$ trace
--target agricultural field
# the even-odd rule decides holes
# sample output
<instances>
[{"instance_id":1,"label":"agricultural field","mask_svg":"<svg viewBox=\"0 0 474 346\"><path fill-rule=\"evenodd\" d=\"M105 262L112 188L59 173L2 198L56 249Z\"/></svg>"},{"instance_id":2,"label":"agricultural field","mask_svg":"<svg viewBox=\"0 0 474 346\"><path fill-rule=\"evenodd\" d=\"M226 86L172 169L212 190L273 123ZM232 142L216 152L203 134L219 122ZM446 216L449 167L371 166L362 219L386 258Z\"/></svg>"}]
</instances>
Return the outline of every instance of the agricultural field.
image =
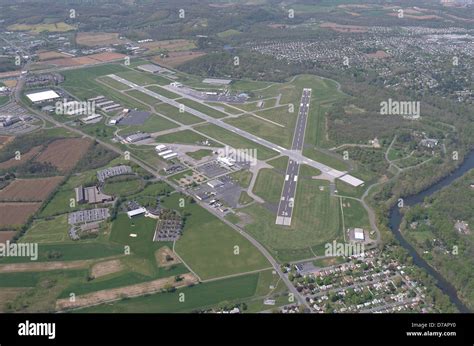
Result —
<instances>
[{"instance_id":1,"label":"agricultural field","mask_svg":"<svg viewBox=\"0 0 474 346\"><path fill-rule=\"evenodd\" d=\"M88 46L90 47L106 45L120 44L123 43L119 38L119 33L91 32L81 32L76 35L76 43L83 46Z\"/></svg>"},{"instance_id":2,"label":"agricultural field","mask_svg":"<svg viewBox=\"0 0 474 346\"><path fill-rule=\"evenodd\" d=\"M49 163L56 167L61 172L67 172L71 170L89 149L91 141L80 138L69 138L67 139L59 139L54 141L43 151L35 158L36 161L44 163Z\"/></svg>"},{"instance_id":3,"label":"agricultural field","mask_svg":"<svg viewBox=\"0 0 474 346\"><path fill-rule=\"evenodd\" d=\"M41 24L15 24L8 27L8 30L17 31L28 31L34 33L40 33L46 31L54 33L55 32L65 32L69 31L76 30L76 27L75 27L63 22L56 22L58 23L45 24L39 23Z\"/></svg>"},{"instance_id":4,"label":"agricultural field","mask_svg":"<svg viewBox=\"0 0 474 346\"><path fill-rule=\"evenodd\" d=\"M26 222L29 217L37 211L40 207L42 203L0 203L0 228L11 228L20 226Z\"/></svg>"},{"instance_id":5,"label":"agricultural field","mask_svg":"<svg viewBox=\"0 0 474 346\"><path fill-rule=\"evenodd\" d=\"M62 181L65 177L57 177L30 179L17 179L1 190L0 191L0 202L41 202L47 198Z\"/></svg>"}]
</instances>

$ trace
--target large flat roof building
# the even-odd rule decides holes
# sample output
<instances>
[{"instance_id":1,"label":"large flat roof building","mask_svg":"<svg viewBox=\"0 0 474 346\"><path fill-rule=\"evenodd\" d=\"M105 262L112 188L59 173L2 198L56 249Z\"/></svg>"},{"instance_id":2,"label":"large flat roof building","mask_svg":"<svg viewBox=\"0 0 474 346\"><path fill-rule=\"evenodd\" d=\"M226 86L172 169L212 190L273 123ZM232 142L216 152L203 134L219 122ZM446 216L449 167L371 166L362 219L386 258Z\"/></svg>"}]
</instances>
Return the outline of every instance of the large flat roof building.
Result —
<instances>
[{"instance_id":1,"label":"large flat roof building","mask_svg":"<svg viewBox=\"0 0 474 346\"><path fill-rule=\"evenodd\" d=\"M47 101L51 101L60 98L60 94L59 96L55 91L51 90L47 90L41 92L31 93L26 95L29 100L34 103L39 103Z\"/></svg>"}]
</instances>

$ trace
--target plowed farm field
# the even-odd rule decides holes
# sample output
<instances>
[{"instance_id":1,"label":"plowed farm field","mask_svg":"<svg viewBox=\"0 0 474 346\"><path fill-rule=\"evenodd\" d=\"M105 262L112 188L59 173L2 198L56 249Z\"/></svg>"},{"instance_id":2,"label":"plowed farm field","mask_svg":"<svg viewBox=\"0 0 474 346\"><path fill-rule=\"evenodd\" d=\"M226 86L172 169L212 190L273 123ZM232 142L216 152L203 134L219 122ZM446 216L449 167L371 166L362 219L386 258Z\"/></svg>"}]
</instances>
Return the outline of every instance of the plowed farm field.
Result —
<instances>
[{"instance_id":1,"label":"plowed farm field","mask_svg":"<svg viewBox=\"0 0 474 346\"><path fill-rule=\"evenodd\" d=\"M32 179L18 179L14 181L0 191L0 201L5 202L40 202L46 199L55 188L59 185L63 178L60 175L55 177Z\"/></svg>"},{"instance_id":2,"label":"plowed farm field","mask_svg":"<svg viewBox=\"0 0 474 346\"><path fill-rule=\"evenodd\" d=\"M37 211L41 205L41 203L0 203L0 227L17 226L24 224L27 221L28 217Z\"/></svg>"},{"instance_id":3,"label":"plowed farm field","mask_svg":"<svg viewBox=\"0 0 474 346\"><path fill-rule=\"evenodd\" d=\"M61 172L66 172L72 169L87 151L91 143L89 140L78 138L69 138L67 139L59 139L54 141L50 144L47 147L35 160L39 162L49 162Z\"/></svg>"}]
</instances>

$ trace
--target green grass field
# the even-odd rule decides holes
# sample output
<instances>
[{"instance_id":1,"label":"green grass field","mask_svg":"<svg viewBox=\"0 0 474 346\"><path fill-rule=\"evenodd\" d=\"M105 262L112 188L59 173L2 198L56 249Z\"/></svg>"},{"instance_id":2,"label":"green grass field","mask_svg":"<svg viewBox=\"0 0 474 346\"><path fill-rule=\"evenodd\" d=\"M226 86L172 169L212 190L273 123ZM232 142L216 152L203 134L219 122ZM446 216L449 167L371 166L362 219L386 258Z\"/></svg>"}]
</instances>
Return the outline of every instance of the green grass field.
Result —
<instances>
[{"instance_id":1,"label":"green grass field","mask_svg":"<svg viewBox=\"0 0 474 346\"><path fill-rule=\"evenodd\" d=\"M357 228L362 228L366 230L370 230L370 223L368 217L368 215L361 202L352 199L344 198L342 200L343 207L344 221L345 229L359 227Z\"/></svg>"},{"instance_id":2,"label":"green grass field","mask_svg":"<svg viewBox=\"0 0 474 346\"><path fill-rule=\"evenodd\" d=\"M212 307L222 302L239 300L251 297L255 294L260 274L256 273L197 285L180 289L172 293L162 293L141 297L123 300L118 302L105 304L94 307L78 310L76 312L85 313L176 313L189 312ZM185 301L180 303L179 297L179 293L184 293Z\"/></svg>"},{"instance_id":3,"label":"green grass field","mask_svg":"<svg viewBox=\"0 0 474 346\"><path fill-rule=\"evenodd\" d=\"M187 125L191 125L203 122L203 120L187 112L182 112L177 108L165 103L161 103L154 106L157 112L174 120L182 124Z\"/></svg>"},{"instance_id":4,"label":"green grass field","mask_svg":"<svg viewBox=\"0 0 474 346\"><path fill-rule=\"evenodd\" d=\"M212 150L204 149L199 149L199 150L192 152L188 152L185 154L196 160L200 160L211 155L212 155Z\"/></svg>"},{"instance_id":5,"label":"green grass field","mask_svg":"<svg viewBox=\"0 0 474 346\"><path fill-rule=\"evenodd\" d=\"M180 95L163 88L159 86L153 85L146 88L165 97L171 99L176 99L181 97Z\"/></svg>"},{"instance_id":6,"label":"green grass field","mask_svg":"<svg viewBox=\"0 0 474 346\"><path fill-rule=\"evenodd\" d=\"M265 139L271 142L286 148L290 148L293 138L294 128L296 120L295 116L288 117L285 127L281 127L251 115L244 115L237 118L226 119L226 123L230 124L243 130Z\"/></svg>"},{"instance_id":7,"label":"green grass field","mask_svg":"<svg viewBox=\"0 0 474 346\"><path fill-rule=\"evenodd\" d=\"M110 180L106 182L106 183L102 191L106 194L114 196L128 196L136 193L140 191L143 187L143 182L141 179L123 180Z\"/></svg>"},{"instance_id":8,"label":"green grass field","mask_svg":"<svg viewBox=\"0 0 474 346\"><path fill-rule=\"evenodd\" d=\"M104 77L99 77L98 80L104 83L113 88L121 91L129 89L129 86L118 81L112 78L107 76L102 76Z\"/></svg>"},{"instance_id":9,"label":"green grass field","mask_svg":"<svg viewBox=\"0 0 474 346\"><path fill-rule=\"evenodd\" d=\"M203 280L235 274L242 273L265 268L269 266L268 262L252 244L235 231L204 209L194 203L186 203L184 208L179 208L179 194L174 194L166 198L163 204L171 208L177 208L188 215L183 232L183 236L177 241L175 249L180 256ZM240 251L235 255L236 245Z\"/></svg>"},{"instance_id":10,"label":"green grass field","mask_svg":"<svg viewBox=\"0 0 474 346\"><path fill-rule=\"evenodd\" d=\"M141 125L130 125L123 127L120 131L121 134L127 134L130 132L139 131L151 133L156 132L177 128L179 125L157 114L151 114L145 122Z\"/></svg>"},{"instance_id":11,"label":"green grass field","mask_svg":"<svg viewBox=\"0 0 474 346\"><path fill-rule=\"evenodd\" d=\"M221 118L227 116L226 114L219 111L215 109L209 107L203 104L189 99L183 98L180 99L176 101L186 106L201 112L211 117L216 118Z\"/></svg>"},{"instance_id":12,"label":"green grass field","mask_svg":"<svg viewBox=\"0 0 474 346\"><path fill-rule=\"evenodd\" d=\"M118 76L136 84L143 86L152 84L165 85L170 83L170 81L163 77L149 73L136 71L137 70L132 70L127 68L126 70L115 73Z\"/></svg>"},{"instance_id":13,"label":"green grass field","mask_svg":"<svg viewBox=\"0 0 474 346\"><path fill-rule=\"evenodd\" d=\"M249 186L253 175L250 171L246 170L242 170L235 172L230 174L230 175L232 178L233 179L238 182L238 183L241 187L246 188Z\"/></svg>"},{"instance_id":14,"label":"green grass field","mask_svg":"<svg viewBox=\"0 0 474 346\"><path fill-rule=\"evenodd\" d=\"M257 149L257 158L260 160L266 160L279 154L275 151L271 150L241 136L233 133L218 126L211 124L207 124L205 125L198 125L194 128L198 131L203 133L212 138L217 139L237 149Z\"/></svg>"},{"instance_id":15,"label":"green grass field","mask_svg":"<svg viewBox=\"0 0 474 346\"><path fill-rule=\"evenodd\" d=\"M67 222L67 215L65 214L53 218L52 220L35 220L32 225L28 230L26 234L20 239L20 242L27 243L44 243L67 242L73 242L68 235L68 231L70 227Z\"/></svg>"},{"instance_id":16,"label":"green grass field","mask_svg":"<svg viewBox=\"0 0 474 346\"><path fill-rule=\"evenodd\" d=\"M182 130L184 131L179 131L159 136L154 139L158 143L168 143L191 144L195 144L198 142L202 142L208 140L212 146L216 146L221 147L221 145L217 144L211 140L207 137L201 135L191 130Z\"/></svg>"},{"instance_id":17,"label":"green grass field","mask_svg":"<svg viewBox=\"0 0 474 346\"><path fill-rule=\"evenodd\" d=\"M141 92L142 91L134 90L130 90L125 92L126 94L135 98L150 106L154 107L156 104L160 102L159 100L146 94Z\"/></svg>"},{"instance_id":18,"label":"green grass field","mask_svg":"<svg viewBox=\"0 0 474 346\"><path fill-rule=\"evenodd\" d=\"M246 230L256 239L269 249L276 258L282 262L314 257L314 253L322 255L325 243L342 238L340 223L339 199L330 196L328 181L301 179L298 184L291 227L275 226L276 215L261 205L253 205L241 210L253 218L253 222L246 226ZM324 186L324 191L320 191L320 186Z\"/></svg>"},{"instance_id":19,"label":"green grass field","mask_svg":"<svg viewBox=\"0 0 474 346\"><path fill-rule=\"evenodd\" d=\"M284 176L278 173L271 169L261 169L257 177L253 192L257 195L262 198L269 203L274 204L278 204L281 196L281 193L284 181Z\"/></svg>"},{"instance_id":20,"label":"green grass field","mask_svg":"<svg viewBox=\"0 0 474 346\"><path fill-rule=\"evenodd\" d=\"M135 108L145 110L147 109L142 103L135 100L118 91L104 85L96 81L95 79L110 74L115 74L129 71L126 67L116 64L110 64L93 67L70 70L61 72L65 79L64 83L62 85L63 88L78 98L83 100L101 95L106 97L119 103L123 106L129 108Z\"/></svg>"}]
</instances>

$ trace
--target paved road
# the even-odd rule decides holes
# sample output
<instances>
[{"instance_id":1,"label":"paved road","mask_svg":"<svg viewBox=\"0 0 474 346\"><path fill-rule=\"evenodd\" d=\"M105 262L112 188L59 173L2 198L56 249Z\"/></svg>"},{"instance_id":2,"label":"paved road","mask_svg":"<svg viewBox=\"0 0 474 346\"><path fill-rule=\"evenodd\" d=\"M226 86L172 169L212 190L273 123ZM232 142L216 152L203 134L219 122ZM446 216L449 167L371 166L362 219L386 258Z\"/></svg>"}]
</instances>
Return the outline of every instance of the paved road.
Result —
<instances>
[{"instance_id":1,"label":"paved road","mask_svg":"<svg viewBox=\"0 0 474 346\"><path fill-rule=\"evenodd\" d=\"M213 208L212 208L206 203L195 200L199 205L207 210L233 229L233 230L238 232L259 250L267 259L286 285L288 289L299 303L309 309L311 309L304 298L297 290L281 270L280 265L264 247L241 228L230 222L226 219ZM113 145L83 132L77 128L69 126L61 122L30 107L24 106L28 109L42 119L54 123L57 127L62 127L70 131L78 134L85 138L89 138L96 141L105 147L123 156L125 152ZM144 162L130 155L130 160L140 166L145 170L150 173L158 180L164 181L180 193L193 197L193 196L174 182L159 175L155 169ZM16 92L20 95L21 89L17 88Z\"/></svg>"},{"instance_id":2,"label":"paved road","mask_svg":"<svg viewBox=\"0 0 474 346\"><path fill-rule=\"evenodd\" d=\"M244 137L288 157L294 161L306 164L330 175L332 178L337 178L342 176L348 172L339 171L321 163L310 159L303 156L300 150L289 150L275 144L236 127L226 123L221 119L217 119L209 116L201 112L186 106L186 111L208 122ZM177 108L182 107L182 104L145 88L118 76L113 74L112 74L107 76L132 88ZM304 136L302 136L301 141L304 141Z\"/></svg>"},{"instance_id":3,"label":"paved road","mask_svg":"<svg viewBox=\"0 0 474 346\"><path fill-rule=\"evenodd\" d=\"M279 225L290 226L294 205L298 177L300 166L299 162L293 159L289 159L279 205L276 220L276 224ZM308 116L312 90L305 88L302 95L297 122L295 128L291 150L301 153L303 149L306 125Z\"/></svg>"}]
</instances>

